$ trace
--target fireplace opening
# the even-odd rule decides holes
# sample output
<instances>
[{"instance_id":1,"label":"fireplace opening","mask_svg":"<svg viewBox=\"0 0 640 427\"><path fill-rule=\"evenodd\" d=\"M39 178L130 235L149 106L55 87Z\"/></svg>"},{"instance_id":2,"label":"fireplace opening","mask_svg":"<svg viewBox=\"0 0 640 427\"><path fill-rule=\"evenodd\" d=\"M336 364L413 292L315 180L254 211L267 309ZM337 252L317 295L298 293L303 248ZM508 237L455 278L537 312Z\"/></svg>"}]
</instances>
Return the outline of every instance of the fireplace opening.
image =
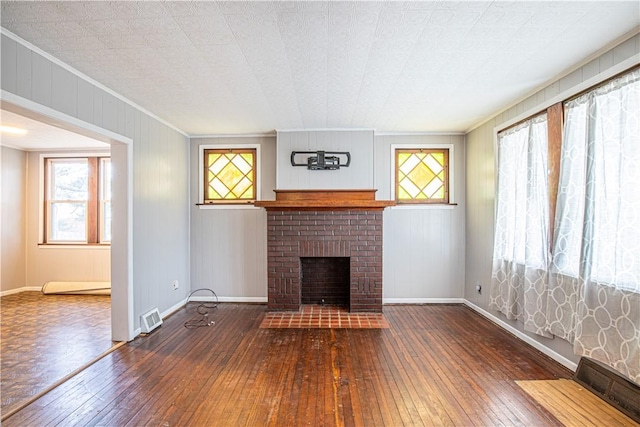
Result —
<instances>
[{"instance_id":1,"label":"fireplace opening","mask_svg":"<svg viewBox=\"0 0 640 427\"><path fill-rule=\"evenodd\" d=\"M349 307L350 289L350 257L300 257L301 267L301 304L322 304Z\"/></svg>"}]
</instances>

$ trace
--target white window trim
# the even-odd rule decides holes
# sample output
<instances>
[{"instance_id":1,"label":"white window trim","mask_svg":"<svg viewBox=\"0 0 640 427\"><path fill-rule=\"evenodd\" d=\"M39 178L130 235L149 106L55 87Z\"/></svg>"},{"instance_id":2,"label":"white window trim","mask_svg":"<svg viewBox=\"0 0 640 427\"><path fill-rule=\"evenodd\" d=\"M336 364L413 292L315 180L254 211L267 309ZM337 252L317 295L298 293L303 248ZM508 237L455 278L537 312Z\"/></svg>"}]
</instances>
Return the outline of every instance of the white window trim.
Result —
<instances>
[{"instance_id":1,"label":"white window trim","mask_svg":"<svg viewBox=\"0 0 640 427\"><path fill-rule=\"evenodd\" d=\"M227 209L225 210L240 209L261 209L256 207L251 203L244 204L232 203L227 204L221 203L204 204L204 184L203 180L204 168L204 151L211 149L256 149L256 181L255 185L256 195L256 200L261 200L261 156L261 144L206 144L204 145L199 145L198 150L198 208L204 210Z\"/></svg>"},{"instance_id":2,"label":"white window trim","mask_svg":"<svg viewBox=\"0 0 640 427\"><path fill-rule=\"evenodd\" d=\"M456 203L454 191L455 187L454 177L455 175L454 171L455 157L454 144L440 144L427 143L423 144L390 144L390 161L391 165L390 174L391 189L390 193L392 201L396 199L395 189L396 163L396 158L395 154L397 149L447 149L449 153L449 171L448 169L449 200L449 204L430 204L426 203L422 204L414 203L394 206L392 209L452 209Z\"/></svg>"},{"instance_id":3,"label":"white window trim","mask_svg":"<svg viewBox=\"0 0 640 427\"><path fill-rule=\"evenodd\" d=\"M38 235L38 245L44 245L40 247L44 247L47 245L46 240L44 235L45 231L44 226L45 216L45 212L44 208L46 200L45 196L46 192L45 185L45 158L76 158L99 157L109 157L111 156L110 152L97 152L74 152L70 153L66 152L42 153L39 156L39 179L38 186L39 196ZM64 246L76 246L85 248L90 247L94 247L94 245L83 245L76 242L64 243L65 242L56 243L51 246L57 247Z\"/></svg>"}]
</instances>

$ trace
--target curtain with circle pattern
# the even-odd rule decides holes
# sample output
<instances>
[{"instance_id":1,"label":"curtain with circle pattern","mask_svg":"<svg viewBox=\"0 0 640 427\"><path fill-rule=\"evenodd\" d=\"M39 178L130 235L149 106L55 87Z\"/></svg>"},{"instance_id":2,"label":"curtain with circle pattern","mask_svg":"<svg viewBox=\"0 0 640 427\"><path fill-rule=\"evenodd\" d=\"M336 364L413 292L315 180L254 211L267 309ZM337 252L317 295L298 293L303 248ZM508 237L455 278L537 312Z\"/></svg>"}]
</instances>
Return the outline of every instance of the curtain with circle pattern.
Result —
<instances>
[{"instance_id":1,"label":"curtain with circle pattern","mask_svg":"<svg viewBox=\"0 0 640 427\"><path fill-rule=\"evenodd\" d=\"M548 331L574 343L574 352L603 362L640 384L640 192L638 188L640 181L640 69L612 81L565 104L565 121L553 251L547 306Z\"/></svg>"},{"instance_id":2,"label":"curtain with circle pattern","mask_svg":"<svg viewBox=\"0 0 640 427\"><path fill-rule=\"evenodd\" d=\"M547 163L547 115L543 114L498 134L498 163L496 221L490 301L490 308L500 311L509 319L517 319L523 321L525 330L550 337L546 330L546 313L549 254L549 229Z\"/></svg>"},{"instance_id":3,"label":"curtain with circle pattern","mask_svg":"<svg viewBox=\"0 0 640 427\"><path fill-rule=\"evenodd\" d=\"M640 70L637 69L565 103L565 121L561 157L561 166L552 251L548 237L547 124L544 114L499 133L496 202L496 219L490 300L490 308L502 312L507 318L523 321L525 330L544 336L556 336L573 343L575 354L599 360L640 384L640 192L637 187L640 183Z\"/></svg>"}]
</instances>

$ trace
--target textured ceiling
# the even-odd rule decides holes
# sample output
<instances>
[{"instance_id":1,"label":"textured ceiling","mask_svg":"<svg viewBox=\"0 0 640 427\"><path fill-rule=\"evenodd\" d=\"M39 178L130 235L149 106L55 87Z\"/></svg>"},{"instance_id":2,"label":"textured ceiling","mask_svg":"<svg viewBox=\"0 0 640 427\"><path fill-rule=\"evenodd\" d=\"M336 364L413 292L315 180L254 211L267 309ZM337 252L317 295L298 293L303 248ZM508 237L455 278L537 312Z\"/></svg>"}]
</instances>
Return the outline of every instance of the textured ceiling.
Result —
<instances>
[{"instance_id":1,"label":"textured ceiling","mask_svg":"<svg viewBox=\"0 0 640 427\"><path fill-rule=\"evenodd\" d=\"M464 131L493 113L512 104L562 72L640 25L640 3L603 1L571 2L105 2L15 2L2 0L2 26L191 135L263 132L275 129L366 128L392 132L443 131Z\"/></svg>"}]
</instances>

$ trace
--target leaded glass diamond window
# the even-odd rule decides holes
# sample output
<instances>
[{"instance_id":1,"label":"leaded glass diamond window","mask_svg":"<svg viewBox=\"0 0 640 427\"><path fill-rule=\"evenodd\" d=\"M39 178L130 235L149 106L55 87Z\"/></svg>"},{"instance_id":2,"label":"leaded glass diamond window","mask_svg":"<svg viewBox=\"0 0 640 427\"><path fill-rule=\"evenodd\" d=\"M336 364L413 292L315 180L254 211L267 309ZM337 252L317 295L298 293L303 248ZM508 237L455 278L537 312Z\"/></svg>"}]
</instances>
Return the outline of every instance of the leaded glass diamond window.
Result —
<instances>
[{"instance_id":1,"label":"leaded glass diamond window","mask_svg":"<svg viewBox=\"0 0 640 427\"><path fill-rule=\"evenodd\" d=\"M448 149L396 149L396 202L401 203L449 203L448 172Z\"/></svg>"},{"instance_id":2,"label":"leaded glass diamond window","mask_svg":"<svg viewBox=\"0 0 640 427\"><path fill-rule=\"evenodd\" d=\"M256 163L256 149L210 149L204 151L204 167L205 178L204 203L225 202L241 202L252 201L256 199L255 189Z\"/></svg>"}]
</instances>

